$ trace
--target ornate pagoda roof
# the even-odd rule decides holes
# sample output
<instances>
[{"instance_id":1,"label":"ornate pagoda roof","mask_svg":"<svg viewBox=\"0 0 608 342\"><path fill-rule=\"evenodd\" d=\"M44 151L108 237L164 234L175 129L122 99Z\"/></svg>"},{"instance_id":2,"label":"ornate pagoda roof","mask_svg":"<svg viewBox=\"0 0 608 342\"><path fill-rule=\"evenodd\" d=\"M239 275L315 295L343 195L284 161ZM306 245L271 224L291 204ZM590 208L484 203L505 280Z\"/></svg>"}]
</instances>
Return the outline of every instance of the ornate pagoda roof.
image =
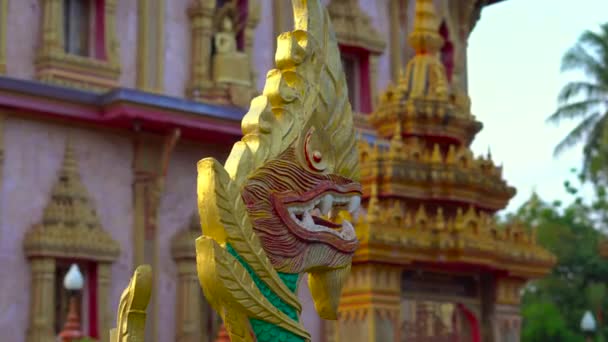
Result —
<instances>
[{"instance_id":1,"label":"ornate pagoda roof","mask_svg":"<svg viewBox=\"0 0 608 342\"><path fill-rule=\"evenodd\" d=\"M501 228L495 221L493 213L506 207L516 191L502 179L502 167L495 165L490 155L475 157L469 146L475 135L483 127L471 113L469 96L457 86L457 80L450 84L444 66L437 55L443 44L432 0L417 0L413 32L409 35L409 42L416 52L403 71L396 85L389 86L383 95L377 110L370 115L369 122L378 137L373 143L360 139L361 181L366 198L367 210L358 221L357 231L362 243L353 262L374 262L398 264L445 262L499 270L526 278L545 275L555 263L555 257L536 244L534 233L519 224Z\"/></svg>"},{"instance_id":2,"label":"ornate pagoda roof","mask_svg":"<svg viewBox=\"0 0 608 342\"><path fill-rule=\"evenodd\" d=\"M52 189L50 199L44 211L42 221L27 232L24 241L24 250L28 257L72 258L102 262L112 262L119 256L120 250L119 244L102 227L93 204L84 185L81 180L77 162L69 140L66 145L63 163L59 171L58 178Z\"/></svg>"}]
</instances>

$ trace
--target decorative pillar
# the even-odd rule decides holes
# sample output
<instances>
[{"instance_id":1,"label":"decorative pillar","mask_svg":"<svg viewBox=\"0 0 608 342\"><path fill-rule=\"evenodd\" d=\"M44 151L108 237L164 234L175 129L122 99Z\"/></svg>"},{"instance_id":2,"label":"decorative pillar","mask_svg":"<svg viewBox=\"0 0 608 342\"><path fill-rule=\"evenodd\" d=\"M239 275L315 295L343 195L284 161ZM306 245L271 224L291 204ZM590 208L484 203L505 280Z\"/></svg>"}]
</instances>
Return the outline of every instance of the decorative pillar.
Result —
<instances>
[{"instance_id":1,"label":"decorative pillar","mask_svg":"<svg viewBox=\"0 0 608 342\"><path fill-rule=\"evenodd\" d=\"M200 222L198 214L194 213L191 218L189 223L186 228L181 230L172 238L171 249L172 256L176 263L178 274L176 310L176 319L175 342L211 342L216 328L205 323L211 322L212 316L211 310L205 310L203 306L205 302L198 278L196 260L195 240L201 235Z\"/></svg>"},{"instance_id":2,"label":"decorative pillar","mask_svg":"<svg viewBox=\"0 0 608 342\"><path fill-rule=\"evenodd\" d=\"M216 0L199 0L193 7L189 9L189 15L191 23L191 72L187 96L195 100L200 99L203 94L204 90L212 86L211 75L211 53L213 33L213 22L216 6Z\"/></svg>"},{"instance_id":3,"label":"decorative pillar","mask_svg":"<svg viewBox=\"0 0 608 342\"><path fill-rule=\"evenodd\" d=\"M342 293L335 342L372 341L400 342L399 324L400 320L401 286L401 269L397 267L372 264L352 265L351 273Z\"/></svg>"},{"instance_id":4,"label":"decorative pillar","mask_svg":"<svg viewBox=\"0 0 608 342\"><path fill-rule=\"evenodd\" d=\"M204 329L202 322L205 322L207 317L201 317L209 313L201 311L201 301L202 297L196 267L196 260L184 259L177 262L178 276L177 294L176 335L176 342L210 342L210 337Z\"/></svg>"},{"instance_id":5,"label":"decorative pillar","mask_svg":"<svg viewBox=\"0 0 608 342\"><path fill-rule=\"evenodd\" d=\"M110 289L111 285L111 264L103 262L97 265L97 295L98 299L97 303L99 335L101 341L109 341L109 332L112 325L113 318L114 316L110 310L109 300L103 300L111 297Z\"/></svg>"},{"instance_id":6,"label":"decorative pillar","mask_svg":"<svg viewBox=\"0 0 608 342\"><path fill-rule=\"evenodd\" d=\"M41 0L42 12L42 25L41 32L42 30L41 42L39 50L39 56L54 55L62 55L64 50L62 18L63 12L63 0Z\"/></svg>"},{"instance_id":7,"label":"decorative pillar","mask_svg":"<svg viewBox=\"0 0 608 342\"><path fill-rule=\"evenodd\" d=\"M144 91L158 93L163 92L164 48L164 31L165 0L144 0L138 2L138 29L137 88Z\"/></svg>"},{"instance_id":8,"label":"decorative pillar","mask_svg":"<svg viewBox=\"0 0 608 342\"><path fill-rule=\"evenodd\" d=\"M378 81L378 71L379 55L370 55L370 88L371 104L372 106L371 111L374 111L377 105L379 100Z\"/></svg>"},{"instance_id":9,"label":"decorative pillar","mask_svg":"<svg viewBox=\"0 0 608 342\"><path fill-rule=\"evenodd\" d=\"M152 269L156 269L158 264L158 243L157 238L158 228L157 223L160 201L164 187L164 181L171 153L181 135L179 129L174 129L160 142L158 138L140 133L136 136L133 167L134 177L133 191L134 195L134 234L133 238L134 244L134 256L133 265L151 264ZM150 324L146 326L146 341L157 341L159 321L158 314L159 310L157 293L158 289L158 272L152 273L153 283L151 302L149 309Z\"/></svg>"},{"instance_id":10,"label":"decorative pillar","mask_svg":"<svg viewBox=\"0 0 608 342\"><path fill-rule=\"evenodd\" d=\"M104 31L106 59L113 68L120 68L120 45L117 37L116 30L116 8L117 0L105 0L105 12L104 16L105 20L104 26L105 32Z\"/></svg>"},{"instance_id":11,"label":"decorative pillar","mask_svg":"<svg viewBox=\"0 0 608 342\"><path fill-rule=\"evenodd\" d=\"M496 341L495 337L496 323L496 280L493 275L487 274L482 274L480 278L481 313L480 322L481 333L482 341Z\"/></svg>"},{"instance_id":12,"label":"decorative pillar","mask_svg":"<svg viewBox=\"0 0 608 342\"><path fill-rule=\"evenodd\" d=\"M55 279L55 260L52 258L35 258L30 260L31 270L31 285L29 324L27 334L27 342L53 342L56 340L54 328L55 316L55 295L54 291Z\"/></svg>"},{"instance_id":13,"label":"decorative pillar","mask_svg":"<svg viewBox=\"0 0 608 342\"><path fill-rule=\"evenodd\" d=\"M498 279L496 287L496 317L495 332L496 342L518 342L520 339L521 318L520 307L520 292L525 283L523 279L507 277Z\"/></svg>"}]
</instances>

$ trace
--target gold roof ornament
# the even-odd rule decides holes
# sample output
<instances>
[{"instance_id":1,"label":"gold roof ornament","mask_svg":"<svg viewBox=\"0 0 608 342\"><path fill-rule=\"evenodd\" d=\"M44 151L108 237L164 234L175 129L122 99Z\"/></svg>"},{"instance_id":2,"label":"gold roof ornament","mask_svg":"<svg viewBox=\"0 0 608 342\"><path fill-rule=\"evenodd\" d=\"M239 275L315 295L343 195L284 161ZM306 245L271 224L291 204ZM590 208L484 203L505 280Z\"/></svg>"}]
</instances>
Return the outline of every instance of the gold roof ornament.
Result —
<instances>
[{"instance_id":1,"label":"gold roof ornament","mask_svg":"<svg viewBox=\"0 0 608 342\"><path fill-rule=\"evenodd\" d=\"M397 84L389 86L381 96L377 110L370 115L370 122L376 129L379 136L388 139L393 135L395 125L402 124L404 134L419 135L433 134L446 136L464 145L469 145L475 135L482 127L481 123L477 122L470 112L470 104L466 104L468 98L460 88L450 85L446 73L445 68L438 55L443 44L443 40L438 31L439 25L432 0L416 1L416 6L413 31L409 35L409 44L415 49L415 55L407 64L401 73Z\"/></svg>"},{"instance_id":2,"label":"gold roof ornament","mask_svg":"<svg viewBox=\"0 0 608 342\"><path fill-rule=\"evenodd\" d=\"M502 167L496 166L489 151L486 156L474 157L469 145L481 126L466 108L465 94L452 94L444 66L437 55L443 43L438 31L438 23L432 0L417 0L413 32L409 35L409 42L417 54L408 63L396 85L389 86L382 97L378 108L369 118L376 131L377 139L362 150L367 156L361 159L361 176L364 193L368 195L368 220L357 225L357 230L364 229L368 238L362 243L352 262L359 263L385 263L407 267L414 261L434 263L440 254L445 262L465 263L477 266L485 265L504 270L515 276L525 278L543 276L555 264L555 257L536 243L534 233L515 223L503 229L495 222L494 213L506 207L516 190L502 179ZM373 159L368 155L374 150Z\"/></svg>"},{"instance_id":3,"label":"gold roof ornament","mask_svg":"<svg viewBox=\"0 0 608 342\"><path fill-rule=\"evenodd\" d=\"M112 262L119 256L120 250L119 245L102 227L91 200L81 180L76 159L70 142L68 141L65 148L64 160L58 174L58 178L52 189L50 199L44 211L42 221L26 233L24 244L25 254L29 257L40 257L73 258L103 262Z\"/></svg>"}]
</instances>

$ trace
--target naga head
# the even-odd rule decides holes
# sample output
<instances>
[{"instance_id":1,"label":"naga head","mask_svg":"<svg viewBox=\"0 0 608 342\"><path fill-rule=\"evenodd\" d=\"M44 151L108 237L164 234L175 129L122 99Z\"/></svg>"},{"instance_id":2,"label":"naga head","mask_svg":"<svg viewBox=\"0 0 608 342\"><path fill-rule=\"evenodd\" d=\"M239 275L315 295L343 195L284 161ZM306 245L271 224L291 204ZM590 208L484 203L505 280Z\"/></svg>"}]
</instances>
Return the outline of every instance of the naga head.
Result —
<instances>
[{"instance_id":1,"label":"naga head","mask_svg":"<svg viewBox=\"0 0 608 342\"><path fill-rule=\"evenodd\" d=\"M252 100L250 108L242 122L243 138L235 144L224 166L209 158L199 161L198 196L203 237L197 241L199 279L209 301L225 311L227 299L219 297L232 296L213 283L225 278L219 270L225 249L243 264L253 278L258 277L281 298L290 297L283 290L277 275L308 273L311 292L317 310L322 318L335 319L342 285L350 269L353 254L359 244L349 215L359 208L361 192L355 131L339 50L325 7L317 0L293 0L295 30L279 35L275 58L276 68L268 72L263 94Z\"/></svg>"}]
</instances>

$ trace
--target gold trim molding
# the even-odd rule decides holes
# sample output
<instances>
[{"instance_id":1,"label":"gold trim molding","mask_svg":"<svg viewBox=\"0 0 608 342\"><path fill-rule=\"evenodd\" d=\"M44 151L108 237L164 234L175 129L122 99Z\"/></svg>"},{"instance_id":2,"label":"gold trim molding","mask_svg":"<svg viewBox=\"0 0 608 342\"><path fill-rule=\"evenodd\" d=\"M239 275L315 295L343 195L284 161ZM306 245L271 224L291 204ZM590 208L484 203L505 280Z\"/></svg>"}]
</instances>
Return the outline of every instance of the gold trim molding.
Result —
<instances>
[{"instance_id":1,"label":"gold trim molding","mask_svg":"<svg viewBox=\"0 0 608 342\"><path fill-rule=\"evenodd\" d=\"M41 0L42 16L41 43L35 60L36 76L40 81L51 83L58 85L100 92L105 91L117 86L121 70L119 55L119 43L115 33L116 21L116 0L104 0L105 38L104 45L106 60L101 60L89 57L84 57L65 53L63 31L63 0Z\"/></svg>"}]
</instances>

